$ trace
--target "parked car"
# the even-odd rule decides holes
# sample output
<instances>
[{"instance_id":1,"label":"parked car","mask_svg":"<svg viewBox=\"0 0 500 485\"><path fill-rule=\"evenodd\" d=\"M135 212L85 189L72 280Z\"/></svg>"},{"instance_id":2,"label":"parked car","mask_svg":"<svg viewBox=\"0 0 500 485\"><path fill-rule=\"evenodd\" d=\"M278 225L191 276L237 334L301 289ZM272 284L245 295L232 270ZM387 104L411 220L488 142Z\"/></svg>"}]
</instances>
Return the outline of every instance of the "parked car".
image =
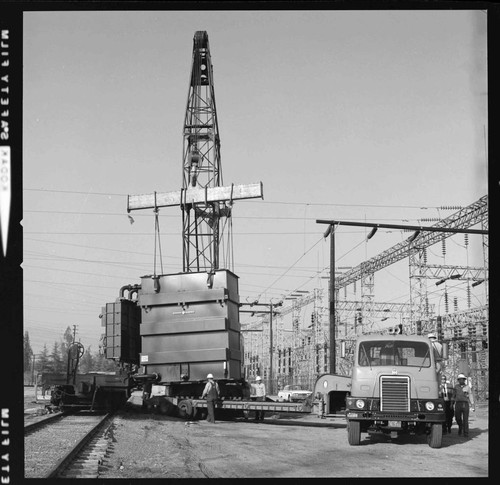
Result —
<instances>
[{"instance_id":1,"label":"parked car","mask_svg":"<svg viewBox=\"0 0 500 485\"><path fill-rule=\"evenodd\" d=\"M288 401L286 402L299 401L304 400L312 394L312 391L303 389L300 385L286 385L283 390L278 392L278 401L281 402Z\"/></svg>"}]
</instances>

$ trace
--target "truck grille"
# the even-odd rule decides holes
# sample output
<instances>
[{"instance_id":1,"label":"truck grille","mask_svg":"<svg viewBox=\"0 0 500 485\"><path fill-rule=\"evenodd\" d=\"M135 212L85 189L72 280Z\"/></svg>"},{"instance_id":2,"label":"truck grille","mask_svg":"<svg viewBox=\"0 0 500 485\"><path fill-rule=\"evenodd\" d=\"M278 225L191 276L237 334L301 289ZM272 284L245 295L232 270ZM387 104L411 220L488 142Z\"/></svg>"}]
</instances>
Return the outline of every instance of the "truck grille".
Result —
<instances>
[{"instance_id":1,"label":"truck grille","mask_svg":"<svg viewBox=\"0 0 500 485\"><path fill-rule=\"evenodd\" d=\"M381 394L380 398L381 406L381 411L398 412L406 412L410 411L409 377L401 376L382 376L380 384Z\"/></svg>"}]
</instances>

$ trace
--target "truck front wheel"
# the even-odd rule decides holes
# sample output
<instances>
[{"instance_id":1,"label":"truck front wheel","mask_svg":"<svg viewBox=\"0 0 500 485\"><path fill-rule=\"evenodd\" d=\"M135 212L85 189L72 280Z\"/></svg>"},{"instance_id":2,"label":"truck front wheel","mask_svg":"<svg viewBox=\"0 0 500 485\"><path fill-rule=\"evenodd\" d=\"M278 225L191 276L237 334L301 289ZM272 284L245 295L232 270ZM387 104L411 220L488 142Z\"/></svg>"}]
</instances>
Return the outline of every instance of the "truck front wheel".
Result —
<instances>
[{"instance_id":1,"label":"truck front wheel","mask_svg":"<svg viewBox=\"0 0 500 485\"><path fill-rule=\"evenodd\" d=\"M442 444L442 424L440 423L435 423L431 425L431 430L428 436L428 443L431 448L440 448Z\"/></svg>"},{"instance_id":2,"label":"truck front wheel","mask_svg":"<svg viewBox=\"0 0 500 485\"><path fill-rule=\"evenodd\" d=\"M358 445L360 444L361 436L361 428L360 424L362 424L358 421L348 421L347 427L348 437L348 443L353 446Z\"/></svg>"}]
</instances>

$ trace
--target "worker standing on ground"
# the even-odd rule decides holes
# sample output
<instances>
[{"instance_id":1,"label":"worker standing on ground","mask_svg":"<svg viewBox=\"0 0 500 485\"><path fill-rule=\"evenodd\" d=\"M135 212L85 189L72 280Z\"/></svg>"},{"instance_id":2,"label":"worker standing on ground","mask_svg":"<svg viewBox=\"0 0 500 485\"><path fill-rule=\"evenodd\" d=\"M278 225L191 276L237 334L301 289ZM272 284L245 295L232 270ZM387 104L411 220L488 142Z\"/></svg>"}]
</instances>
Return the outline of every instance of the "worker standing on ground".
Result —
<instances>
[{"instance_id":1,"label":"worker standing on ground","mask_svg":"<svg viewBox=\"0 0 500 485\"><path fill-rule=\"evenodd\" d=\"M255 393L256 401L261 401L259 402L265 401L266 393L265 385L262 381L260 376L256 376L256 384L254 384ZM265 414L263 410L256 410L255 415L255 421L263 421L264 419L264 414Z\"/></svg>"},{"instance_id":2,"label":"worker standing on ground","mask_svg":"<svg viewBox=\"0 0 500 485\"><path fill-rule=\"evenodd\" d=\"M211 373L207 375L207 383L202 394L201 398L207 400L207 409L208 413L206 421L211 423L215 423L215 403L219 397L220 393L218 385L214 380L213 376Z\"/></svg>"},{"instance_id":3,"label":"worker standing on ground","mask_svg":"<svg viewBox=\"0 0 500 485\"><path fill-rule=\"evenodd\" d=\"M453 399L454 393L454 389L450 382L448 381L446 376L442 374L442 380L440 390L440 396L444 399L445 407L445 421L443 424L443 434L451 433L451 428L453 420L454 412Z\"/></svg>"},{"instance_id":4,"label":"worker standing on ground","mask_svg":"<svg viewBox=\"0 0 500 485\"><path fill-rule=\"evenodd\" d=\"M467 437L469 433L469 425L468 421L469 417L469 409L470 405L475 412L474 400L470 388L466 383L466 376L463 374L459 374L457 378L458 382L454 388L455 418L459 427L458 435L461 436Z\"/></svg>"}]
</instances>

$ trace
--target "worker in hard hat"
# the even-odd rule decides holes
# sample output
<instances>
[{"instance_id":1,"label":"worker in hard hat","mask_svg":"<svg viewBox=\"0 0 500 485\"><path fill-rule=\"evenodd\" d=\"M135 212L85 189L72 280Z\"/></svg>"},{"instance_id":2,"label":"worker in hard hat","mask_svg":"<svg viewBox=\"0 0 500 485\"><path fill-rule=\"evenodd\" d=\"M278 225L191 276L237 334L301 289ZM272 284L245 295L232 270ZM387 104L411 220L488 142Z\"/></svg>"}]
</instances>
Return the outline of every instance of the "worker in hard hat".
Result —
<instances>
[{"instance_id":1,"label":"worker in hard hat","mask_svg":"<svg viewBox=\"0 0 500 485\"><path fill-rule=\"evenodd\" d=\"M208 412L206 421L211 423L215 423L215 403L220 396L220 392L218 384L214 379L213 375L210 372L207 376L207 383L203 391L201 398L206 399L207 403L207 410Z\"/></svg>"},{"instance_id":2,"label":"worker in hard hat","mask_svg":"<svg viewBox=\"0 0 500 485\"><path fill-rule=\"evenodd\" d=\"M266 390L265 385L262 381L261 377L257 375L256 379L256 383L253 385L255 394L255 400L260 402L265 401L266 395ZM263 410L256 410L255 415L255 421L264 421L264 414L265 414Z\"/></svg>"},{"instance_id":3,"label":"worker in hard hat","mask_svg":"<svg viewBox=\"0 0 500 485\"><path fill-rule=\"evenodd\" d=\"M468 421L469 417L469 408L472 407L472 411L475 411L474 399L470 387L467 383L467 377L463 374L459 374L457 377L458 383L454 388L454 395L453 399L455 404L454 406L455 410L455 418L459 427L458 435L461 436L467 437L469 433L469 425Z\"/></svg>"},{"instance_id":4,"label":"worker in hard hat","mask_svg":"<svg viewBox=\"0 0 500 485\"><path fill-rule=\"evenodd\" d=\"M428 336L429 340L430 339L433 346L439 357L442 357L442 345L438 340L435 334L433 333L429 333Z\"/></svg>"}]
</instances>

